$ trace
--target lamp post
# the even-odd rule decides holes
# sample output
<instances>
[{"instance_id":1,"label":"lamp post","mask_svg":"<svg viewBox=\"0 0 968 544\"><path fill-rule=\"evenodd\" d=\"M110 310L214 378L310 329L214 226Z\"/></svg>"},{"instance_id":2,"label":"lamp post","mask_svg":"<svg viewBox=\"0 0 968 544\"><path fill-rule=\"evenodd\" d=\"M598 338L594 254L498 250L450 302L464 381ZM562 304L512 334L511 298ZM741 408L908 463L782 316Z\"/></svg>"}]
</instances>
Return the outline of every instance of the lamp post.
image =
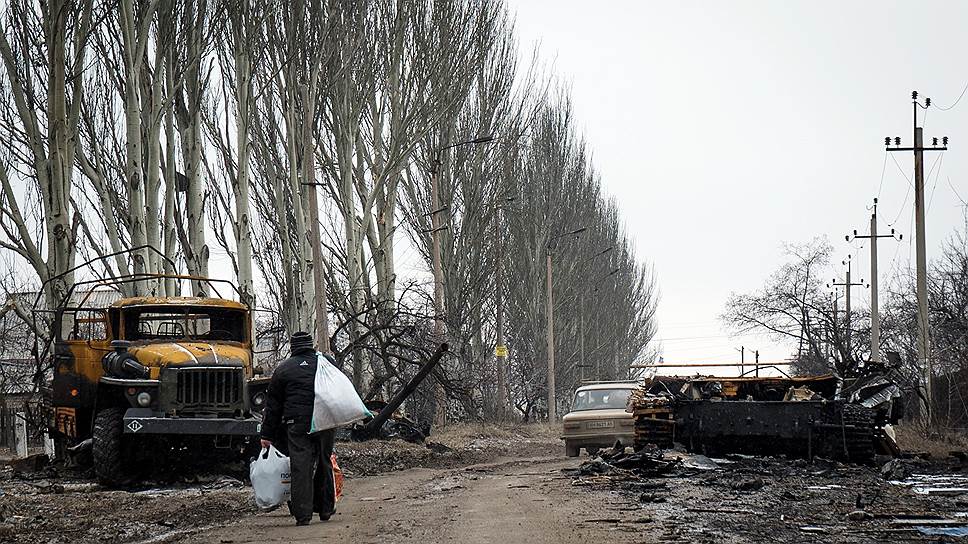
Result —
<instances>
[{"instance_id":1,"label":"lamp post","mask_svg":"<svg viewBox=\"0 0 968 544\"><path fill-rule=\"evenodd\" d=\"M432 167L431 186L431 223L432 245L432 265L434 280L434 336L439 343L445 334L445 324L443 320L444 308L443 275L442 270L440 232L444 228L440 224L439 213L445 209L440 206L439 183L441 160L441 154L446 150L466 145L488 143L497 139L492 135L486 135L469 140L438 147L435 151ZM434 425L443 426L446 422L446 393L439 381L435 388L435 398L436 408L434 418Z\"/></svg>"},{"instance_id":2,"label":"lamp post","mask_svg":"<svg viewBox=\"0 0 968 544\"><path fill-rule=\"evenodd\" d=\"M583 227L575 230L559 234L549 239L546 249L546 298L547 330L546 334L547 344L547 357L548 417L549 421L557 420L556 409L555 370L554 335L553 284L553 263L552 254L555 241L562 237L570 235L578 235L587 229Z\"/></svg>"},{"instance_id":3,"label":"lamp post","mask_svg":"<svg viewBox=\"0 0 968 544\"><path fill-rule=\"evenodd\" d=\"M582 289L579 296L579 359L580 377L579 382L582 383L586 380L586 373L585 369L589 367L586 360L585 343L585 297L586 291ZM590 262L612 251L613 247L607 247L586 260L585 263ZM612 271L591 283L597 292L597 286L606 279L620 270L616 269ZM600 372L596 369L596 379L600 379Z\"/></svg>"}]
</instances>

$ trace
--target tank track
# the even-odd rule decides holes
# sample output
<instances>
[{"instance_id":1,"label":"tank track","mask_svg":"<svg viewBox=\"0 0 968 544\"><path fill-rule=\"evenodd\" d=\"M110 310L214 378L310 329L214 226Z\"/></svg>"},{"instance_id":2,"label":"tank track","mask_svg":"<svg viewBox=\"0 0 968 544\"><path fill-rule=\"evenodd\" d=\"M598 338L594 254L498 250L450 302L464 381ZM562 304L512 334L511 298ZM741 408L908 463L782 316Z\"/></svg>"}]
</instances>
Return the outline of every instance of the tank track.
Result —
<instances>
[{"instance_id":1,"label":"tank track","mask_svg":"<svg viewBox=\"0 0 968 544\"><path fill-rule=\"evenodd\" d=\"M831 428L825 436L828 446L835 456L856 463L868 464L874 461L875 449L874 441L875 427L873 410L859 405L845 404L834 415L835 421L829 421L840 428Z\"/></svg>"}]
</instances>

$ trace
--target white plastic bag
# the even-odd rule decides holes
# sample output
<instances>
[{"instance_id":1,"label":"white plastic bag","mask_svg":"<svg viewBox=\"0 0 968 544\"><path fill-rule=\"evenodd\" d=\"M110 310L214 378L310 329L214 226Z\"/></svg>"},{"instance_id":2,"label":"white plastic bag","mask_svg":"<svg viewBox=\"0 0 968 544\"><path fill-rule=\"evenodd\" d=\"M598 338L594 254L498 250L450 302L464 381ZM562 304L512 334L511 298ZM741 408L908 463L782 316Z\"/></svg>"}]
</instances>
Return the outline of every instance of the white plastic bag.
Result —
<instances>
[{"instance_id":1,"label":"white plastic bag","mask_svg":"<svg viewBox=\"0 0 968 544\"><path fill-rule=\"evenodd\" d=\"M277 450L274 446L271 445L267 448L263 448L259 455L250 465L250 477L255 495L255 501L258 507L265 509L271 509L279 506L289 500L291 489L290 459Z\"/></svg>"},{"instance_id":2,"label":"white plastic bag","mask_svg":"<svg viewBox=\"0 0 968 544\"><path fill-rule=\"evenodd\" d=\"M317 354L317 370L315 376L314 393L314 404L310 432L321 431L352 423L371 416L349 379L337 368L328 361L326 357L321 354Z\"/></svg>"}]
</instances>

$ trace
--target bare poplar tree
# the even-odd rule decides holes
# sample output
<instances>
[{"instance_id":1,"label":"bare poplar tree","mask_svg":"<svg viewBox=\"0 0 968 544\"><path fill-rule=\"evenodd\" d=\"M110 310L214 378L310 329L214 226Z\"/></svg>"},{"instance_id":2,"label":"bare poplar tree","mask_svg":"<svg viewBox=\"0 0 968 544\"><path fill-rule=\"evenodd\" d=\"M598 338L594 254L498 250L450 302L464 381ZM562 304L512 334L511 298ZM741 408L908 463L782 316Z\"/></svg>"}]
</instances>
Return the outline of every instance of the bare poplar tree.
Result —
<instances>
[{"instance_id":1,"label":"bare poplar tree","mask_svg":"<svg viewBox=\"0 0 968 544\"><path fill-rule=\"evenodd\" d=\"M54 0L40 5L24 1L11 2L3 16L3 29L0 33L0 56L4 67L2 83L8 99L2 102L1 144L6 157L0 164L0 183L3 188L0 223L5 237L0 246L13 251L26 260L42 282L57 278L46 293L51 306L65 296L74 279L69 271L73 265L77 242L77 209L71 202L71 197L84 77L86 44L92 23L92 1ZM17 195L19 187L22 194L36 194L40 215L34 231L30 223L33 213L25 214Z\"/></svg>"}]
</instances>

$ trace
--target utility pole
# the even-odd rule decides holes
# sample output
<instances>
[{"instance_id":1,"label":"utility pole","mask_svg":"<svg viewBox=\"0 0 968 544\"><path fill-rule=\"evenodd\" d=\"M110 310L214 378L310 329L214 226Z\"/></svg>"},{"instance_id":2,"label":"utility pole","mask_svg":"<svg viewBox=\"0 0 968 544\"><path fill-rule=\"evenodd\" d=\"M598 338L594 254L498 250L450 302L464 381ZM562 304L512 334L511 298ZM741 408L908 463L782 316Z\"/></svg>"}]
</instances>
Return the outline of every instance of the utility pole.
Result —
<instances>
[{"instance_id":1,"label":"utility pole","mask_svg":"<svg viewBox=\"0 0 968 544\"><path fill-rule=\"evenodd\" d=\"M845 345L846 357L849 359L851 355L851 287L858 286L863 286L863 279L859 282L851 282L851 268L852 256L848 255L847 259L841 263L847 266L846 277L846 281L842 282L837 282L835 278L829 286L844 287L846 292L845 325L846 332L845 337ZM835 310L835 320L836 318L836 308Z\"/></svg>"},{"instance_id":2,"label":"utility pole","mask_svg":"<svg viewBox=\"0 0 968 544\"><path fill-rule=\"evenodd\" d=\"M308 190L310 230L309 235L311 247L313 281L315 294L314 299L314 307L316 316L315 333L318 349L323 353L331 353L329 334L327 292L323 258L321 248L321 241L317 189L318 184L315 180L315 169L313 155L313 150L311 146L313 130L313 109L307 106L303 123L304 137L303 141L304 145L302 158L303 176L303 184ZM304 106L310 104L310 92L306 84L300 84L300 90Z\"/></svg>"},{"instance_id":3,"label":"utility pole","mask_svg":"<svg viewBox=\"0 0 968 544\"><path fill-rule=\"evenodd\" d=\"M910 151L914 152L915 183L916 251L917 275L918 329L919 334L918 345L918 356L922 377L921 389L922 413L926 427L932 424L932 366L930 354L930 325L929 321L926 278L927 274L926 260L923 151L947 151L948 137L943 137L941 146L938 146L938 138L933 138L932 147L924 147L922 129L918 124L917 116L918 108L927 109L931 104L930 98L925 98L923 106L918 100L918 91L912 91L914 147L901 147L901 137L895 137L893 148L890 137L885 138L886 151Z\"/></svg>"},{"instance_id":4,"label":"utility pole","mask_svg":"<svg viewBox=\"0 0 968 544\"><path fill-rule=\"evenodd\" d=\"M502 208L498 206L496 210L495 233L494 233L497 252L495 263L496 330L496 341L495 354L497 381L498 420L504 422L506 414L506 364L508 353L504 335L503 264L501 221Z\"/></svg>"},{"instance_id":5,"label":"utility pole","mask_svg":"<svg viewBox=\"0 0 968 544\"><path fill-rule=\"evenodd\" d=\"M839 328L838 319L839 315L838 302L839 297L837 295L835 291L833 294L833 309L832 330L828 332L828 351L831 351L834 347L834 342L836 341L837 331ZM836 354L828 353L828 362L831 356Z\"/></svg>"},{"instance_id":6,"label":"utility pole","mask_svg":"<svg viewBox=\"0 0 968 544\"><path fill-rule=\"evenodd\" d=\"M441 210L439 200L439 178L441 165L439 151L434 161L431 179L431 213L432 255L432 269L434 280L434 332L435 342L440 343L444 342L444 323L443 318L444 308L442 267L440 249L440 232L441 228L439 214ZM435 407L433 424L438 427L446 426L446 411L447 397L443 386L439 381L435 381L434 390Z\"/></svg>"},{"instance_id":7,"label":"utility pole","mask_svg":"<svg viewBox=\"0 0 968 544\"><path fill-rule=\"evenodd\" d=\"M587 363L585 347L585 326L586 296L586 289L582 289L579 296L579 354L580 360L577 366L580 368L580 383L584 383L586 379L586 368L592 366ZM598 288L602 282L620 271L620 269L615 269L604 275L593 282L589 282L589 285L593 285L593 293L598 291ZM612 251L613 247L608 247L589 258L586 262L594 261L603 255ZM596 375L595 380L601 380L600 373L600 365L597 365Z\"/></svg>"},{"instance_id":8,"label":"utility pole","mask_svg":"<svg viewBox=\"0 0 968 544\"><path fill-rule=\"evenodd\" d=\"M554 330L553 287L553 263L552 259L554 242L561 237L571 235L578 235L587 229L583 227L572 231L559 234L549 239L546 249L546 305L547 327L546 333L547 347L547 384L548 418L550 422L557 421L556 409Z\"/></svg>"},{"instance_id":9,"label":"utility pole","mask_svg":"<svg viewBox=\"0 0 968 544\"><path fill-rule=\"evenodd\" d=\"M443 318L445 314L444 299L444 282L442 269L440 231L448 227L441 225L439 213L449 208L440 206L440 172L442 164L441 155L446 150L466 145L487 143L496 140L494 136L488 135L439 147L435 151L435 155L432 160L431 191L431 223L432 245L432 264L434 280L434 307L435 311L434 328L434 335L438 343L445 343L445 324ZM444 426L446 422L446 392L439 380L435 385L434 394L436 406L434 416L434 426Z\"/></svg>"},{"instance_id":10,"label":"utility pole","mask_svg":"<svg viewBox=\"0 0 968 544\"><path fill-rule=\"evenodd\" d=\"M552 254L549 246L546 257L546 298L547 330L546 334L547 348L547 374L548 419L550 423L556 421L555 367L554 336L553 298L552 279Z\"/></svg>"},{"instance_id":11,"label":"utility pole","mask_svg":"<svg viewBox=\"0 0 968 544\"><path fill-rule=\"evenodd\" d=\"M871 254L870 258L871 264L871 350L870 361L874 363L880 362L879 346L880 342L880 322L878 296L878 263L877 242L878 238L895 238L900 241L904 235L896 235L892 227L890 235L877 235L877 198L875 198L873 210L870 221L870 228L869 235L858 235L857 230L853 231L853 239L871 239ZM852 239L849 235L845 237L848 242Z\"/></svg>"}]
</instances>

